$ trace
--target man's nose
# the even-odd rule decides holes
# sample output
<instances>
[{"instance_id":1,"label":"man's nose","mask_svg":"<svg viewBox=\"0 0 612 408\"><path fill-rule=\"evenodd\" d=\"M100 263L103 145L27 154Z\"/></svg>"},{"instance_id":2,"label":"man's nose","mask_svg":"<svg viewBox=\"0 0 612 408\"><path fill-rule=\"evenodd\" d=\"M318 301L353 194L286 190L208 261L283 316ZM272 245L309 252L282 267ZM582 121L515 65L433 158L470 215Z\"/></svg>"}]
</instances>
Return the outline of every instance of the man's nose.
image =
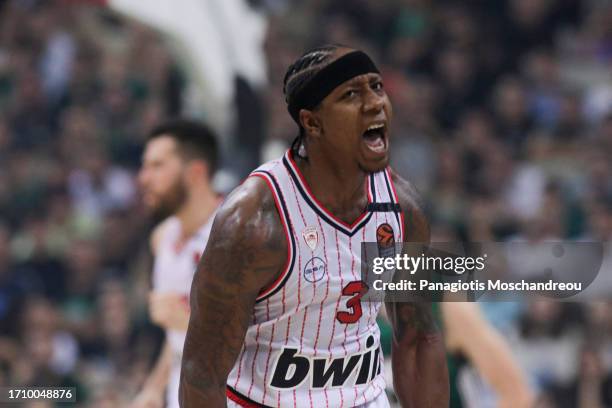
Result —
<instances>
[{"instance_id":1,"label":"man's nose","mask_svg":"<svg viewBox=\"0 0 612 408\"><path fill-rule=\"evenodd\" d=\"M384 103L384 98L373 90L369 90L366 95L363 107L364 112L369 112L371 111L378 112L382 110Z\"/></svg>"}]
</instances>

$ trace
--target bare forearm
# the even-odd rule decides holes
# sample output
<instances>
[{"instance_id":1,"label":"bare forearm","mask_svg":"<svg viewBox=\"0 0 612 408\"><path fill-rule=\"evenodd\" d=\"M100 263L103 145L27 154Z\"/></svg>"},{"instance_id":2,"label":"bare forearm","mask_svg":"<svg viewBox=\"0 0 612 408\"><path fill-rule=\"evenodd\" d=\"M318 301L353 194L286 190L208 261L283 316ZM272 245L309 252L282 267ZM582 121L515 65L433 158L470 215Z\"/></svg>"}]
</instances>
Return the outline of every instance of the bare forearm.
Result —
<instances>
[{"instance_id":1,"label":"bare forearm","mask_svg":"<svg viewBox=\"0 0 612 408\"><path fill-rule=\"evenodd\" d=\"M394 341L392 353L392 361L394 384L395 391L401 403L403 408L447 408L449 399L448 377L443 339L438 333L422 338L410 344Z\"/></svg>"},{"instance_id":2,"label":"bare forearm","mask_svg":"<svg viewBox=\"0 0 612 408\"><path fill-rule=\"evenodd\" d=\"M241 348L251 314L252 302L244 302L244 298L254 298L254 293L241 293L238 286L242 280L238 279L234 282L229 282L218 276L196 276L195 286L199 284L200 280L204 281L203 289L194 294L193 310L183 352L180 392L182 407L225 407L225 388L227 377Z\"/></svg>"},{"instance_id":3,"label":"bare forearm","mask_svg":"<svg viewBox=\"0 0 612 408\"><path fill-rule=\"evenodd\" d=\"M226 407L225 389L227 377L241 347L248 322L248 316L241 308L231 307L230 303L236 305L238 300L226 297L226 304L219 299L215 302L205 302L209 309L202 313L197 312L192 315L198 317L198 321L191 321L184 347L181 376L180 395L182 407Z\"/></svg>"},{"instance_id":4,"label":"bare forearm","mask_svg":"<svg viewBox=\"0 0 612 408\"><path fill-rule=\"evenodd\" d=\"M441 332L434 319L432 313L431 304L422 302L414 303L393 303L387 304L387 310L394 329L394 338L392 348L392 364L395 390L404 408L448 408L449 394L448 375L444 342Z\"/></svg>"},{"instance_id":5,"label":"bare forearm","mask_svg":"<svg viewBox=\"0 0 612 408\"><path fill-rule=\"evenodd\" d=\"M157 389L161 389L165 388L168 382L172 361L172 351L168 342L165 340L160 356L159 356L152 372L145 382L144 388Z\"/></svg>"}]
</instances>

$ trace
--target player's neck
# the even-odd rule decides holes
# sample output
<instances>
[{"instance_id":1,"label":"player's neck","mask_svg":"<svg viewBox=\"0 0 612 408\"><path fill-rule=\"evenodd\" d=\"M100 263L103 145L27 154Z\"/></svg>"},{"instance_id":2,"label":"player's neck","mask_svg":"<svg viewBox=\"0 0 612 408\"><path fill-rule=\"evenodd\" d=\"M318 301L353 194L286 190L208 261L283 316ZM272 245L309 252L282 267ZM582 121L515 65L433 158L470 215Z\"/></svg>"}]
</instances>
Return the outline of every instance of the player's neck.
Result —
<instances>
[{"instance_id":1,"label":"player's neck","mask_svg":"<svg viewBox=\"0 0 612 408\"><path fill-rule=\"evenodd\" d=\"M218 205L219 201L219 196L213 190L208 187L201 187L189 192L185 203L175 215L179 220L181 224L181 234L183 239L187 239L197 232L208 220Z\"/></svg>"},{"instance_id":2,"label":"player's neck","mask_svg":"<svg viewBox=\"0 0 612 408\"><path fill-rule=\"evenodd\" d=\"M322 203L327 209L350 210L355 206L366 193L364 187L366 173L357 167L344 166L340 163L318 155L315 153L309 155L308 161L296 159L296 162L316 199Z\"/></svg>"}]
</instances>

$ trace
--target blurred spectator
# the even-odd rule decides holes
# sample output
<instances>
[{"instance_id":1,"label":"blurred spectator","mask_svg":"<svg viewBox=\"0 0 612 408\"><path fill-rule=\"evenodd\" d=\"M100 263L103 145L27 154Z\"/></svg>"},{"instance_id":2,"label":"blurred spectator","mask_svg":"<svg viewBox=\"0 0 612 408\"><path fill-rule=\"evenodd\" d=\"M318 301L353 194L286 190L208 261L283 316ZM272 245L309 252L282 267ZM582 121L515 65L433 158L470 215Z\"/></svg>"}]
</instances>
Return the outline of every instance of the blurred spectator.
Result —
<instances>
[{"instance_id":1,"label":"blurred spectator","mask_svg":"<svg viewBox=\"0 0 612 408\"><path fill-rule=\"evenodd\" d=\"M520 155L523 143L534 127L534 120L529 111L527 100L526 90L524 84L520 79L513 77L506 77L499 80L495 88L493 96L493 104L496 133L497 137L507 146L514 155Z\"/></svg>"},{"instance_id":2,"label":"blurred spectator","mask_svg":"<svg viewBox=\"0 0 612 408\"><path fill-rule=\"evenodd\" d=\"M580 332L576 322L568 318L575 310L565 304L541 301L531 303L520 321L521 333L521 340L516 354L534 378L537 386L541 389L547 389L555 384L570 381L574 376L580 341Z\"/></svg>"},{"instance_id":3,"label":"blurred spectator","mask_svg":"<svg viewBox=\"0 0 612 408\"><path fill-rule=\"evenodd\" d=\"M579 374L577 378L567 384L560 385L553 387L550 393L554 398L559 408L587 407L598 406L607 407L612 405L612 373L604 368L597 349L585 347L581 352L579 358Z\"/></svg>"}]
</instances>

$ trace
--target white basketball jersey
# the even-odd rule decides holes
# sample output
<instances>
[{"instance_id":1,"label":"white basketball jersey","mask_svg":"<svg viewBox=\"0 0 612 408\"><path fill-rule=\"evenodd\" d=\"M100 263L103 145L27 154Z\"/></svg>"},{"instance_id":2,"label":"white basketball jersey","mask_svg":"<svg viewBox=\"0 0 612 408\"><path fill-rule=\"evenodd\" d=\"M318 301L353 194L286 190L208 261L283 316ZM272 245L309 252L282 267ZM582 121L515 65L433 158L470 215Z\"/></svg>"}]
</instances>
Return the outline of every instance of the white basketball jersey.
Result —
<instances>
[{"instance_id":1,"label":"white basketball jersey","mask_svg":"<svg viewBox=\"0 0 612 408\"><path fill-rule=\"evenodd\" d=\"M232 402L245 407L354 407L384 398L385 381L382 369L383 360L376 318L381 304L360 301L367 288L361 277L361 242L377 242L377 230L382 227L397 243L403 240L403 215L398 209L397 198L388 169L368 175L364 187L368 195L369 207L351 226L334 217L312 195L289 150L283 158L264 164L250 175L264 180L272 191L288 243L287 265L274 283L262 291L256 301L251 324L247 331L243 347L227 381L227 396Z\"/></svg>"},{"instance_id":2,"label":"white basketball jersey","mask_svg":"<svg viewBox=\"0 0 612 408\"><path fill-rule=\"evenodd\" d=\"M172 292L177 293L184 297L185 307L189 307L189 297L192 281L200 258L206 246L214 217L214 213L209 219L188 241L181 243L181 224L178 218L172 217L167 220L155 256L153 275L153 290L161 292ZM185 339L186 331L174 330L166 330L166 337L175 355L181 356Z\"/></svg>"}]
</instances>

